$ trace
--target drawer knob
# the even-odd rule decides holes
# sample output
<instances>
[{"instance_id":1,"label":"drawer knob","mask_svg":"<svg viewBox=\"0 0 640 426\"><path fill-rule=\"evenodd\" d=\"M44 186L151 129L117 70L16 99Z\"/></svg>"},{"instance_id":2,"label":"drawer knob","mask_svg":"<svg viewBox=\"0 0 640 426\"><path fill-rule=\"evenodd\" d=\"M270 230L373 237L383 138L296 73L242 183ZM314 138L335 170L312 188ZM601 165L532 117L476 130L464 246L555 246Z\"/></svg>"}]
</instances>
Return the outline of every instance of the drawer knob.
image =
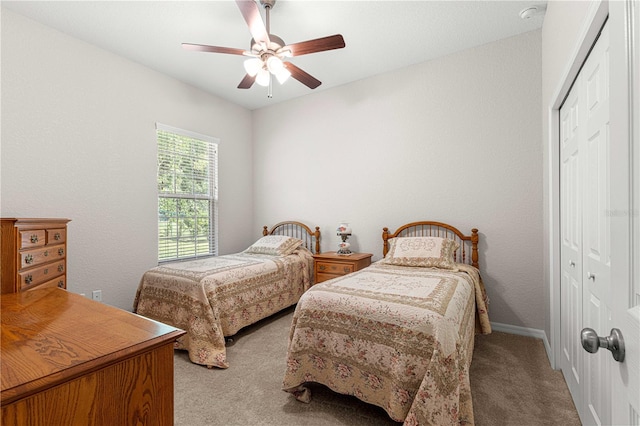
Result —
<instances>
[{"instance_id":1,"label":"drawer knob","mask_svg":"<svg viewBox=\"0 0 640 426\"><path fill-rule=\"evenodd\" d=\"M319 268L319 270L325 270L326 269L324 265L320 265Z\"/></svg>"},{"instance_id":2,"label":"drawer knob","mask_svg":"<svg viewBox=\"0 0 640 426\"><path fill-rule=\"evenodd\" d=\"M64 281L61 280L59 281L57 286L60 288L64 288Z\"/></svg>"},{"instance_id":3,"label":"drawer knob","mask_svg":"<svg viewBox=\"0 0 640 426\"><path fill-rule=\"evenodd\" d=\"M30 264L33 263L33 256L31 254L27 254L25 257L25 262L26 264Z\"/></svg>"},{"instance_id":4,"label":"drawer knob","mask_svg":"<svg viewBox=\"0 0 640 426\"><path fill-rule=\"evenodd\" d=\"M42 254L46 257L48 256L48 250L44 250L46 251Z\"/></svg>"},{"instance_id":5,"label":"drawer knob","mask_svg":"<svg viewBox=\"0 0 640 426\"><path fill-rule=\"evenodd\" d=\"M63 272L64 268L64 267L63 265L59 265L57 269L58 269L59 272Z\"/></svg>"},{"instance_id":6,"label":"drawer knob","mask_svg":"<svg viewBox=\"0 0 640 426\"><path fill-rule=\"evenodd\" d=\"M58 232L57 231L54 235L54 240L60 240L61 238L61 234Z\"/></svg>"},{"instance_id":7,"label":"drawer knob","mask_svg":"<svg viewBox=\"0 0 640 426\"><path fill-rule=\"evenodd\" d=\"M34 234L35 235L31 235L30 239L31 243L37 243L38 241L38 236Z\"/></svg>"},{"instance_id":8,"label":"drawer knob","mask_svg":"<svg viewBox=\"0 0 640 426\"><path fill-rule=\"evenodd\" d=\"M64 249L60 248L59 250L58 248L58 254L59 256L63 256L64 254Z\"/></svg>"},{"instance_id":9,"label":"drawer knob","mask_svg":"<svg viewBox=\"0 0 640 426\"><path fill-rule=\"evenodd\" d=\"M47 268L46 269L45 268L43 272L45 275L48 274L48 268Z\"/></svg>"},{"instance_id":10,"label":"drawer knob","mask_svg":"<svg viewBox=\"0 0 640 426\"><path fill-rule=\"evenodd\" d=\"M349 273L351 271L350 268L351 267L345 266L343 269L343 270L345 273Z\"/></svg>"},{"instance_id":11,"label":"drawer knob","mask_svg":"<svg viewBox=\"0 0 640 426\"><path fill-rule=\"evenodd\" d=\"M33 279L32 275L27 275L25 278L25 284L31 284L33 280Z\"/></svg>"}]
</instances>

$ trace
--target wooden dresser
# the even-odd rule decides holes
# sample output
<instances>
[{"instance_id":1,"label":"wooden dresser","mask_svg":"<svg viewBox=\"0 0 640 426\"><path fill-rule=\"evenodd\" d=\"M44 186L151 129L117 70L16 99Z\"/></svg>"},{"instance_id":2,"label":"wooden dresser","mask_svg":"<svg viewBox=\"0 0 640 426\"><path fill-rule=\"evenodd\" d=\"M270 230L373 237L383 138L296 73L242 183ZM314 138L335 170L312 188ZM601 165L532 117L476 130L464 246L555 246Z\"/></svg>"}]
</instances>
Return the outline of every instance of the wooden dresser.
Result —
<instances>
[{"instance_id":1,"label":"wooden dresser","mask_svg":"<svg viewBox=\"0 0 640 426\"><path fill-rule=\"evenodd\" d=\"M1 425L6 426L29 425L33 426L68 425L131 425L172 426L174 417L173 344L183 331L57 288L38 288L31 291L3 295L1 299L1 356L0 361L1 379Z\"/></svg>"},{"instance_id":2,"label":"wooden dresser","mask_svg":"<svg viewBox=\"0 0 640 426\"><path fill-rule=\"evenodd\" d=\"M334 252L327 252L314 255L314 271L315 283L319 283L327 280L348 274L364 268L370 265L372 254L368 253L353 253L350 255L339 255Z\"/></svg>"},{"instance_id":3,"label":"wooden dresser","mask_svg":"<svg viewBox=\"0 0 640 426\"><path fill-rule=\"evenodd\" d=\"M23 291L42 286L66 288L67 223L71 220L67 219L6 218L0 219L1 253L1 294Z\"/></svg>"}]
</instances>

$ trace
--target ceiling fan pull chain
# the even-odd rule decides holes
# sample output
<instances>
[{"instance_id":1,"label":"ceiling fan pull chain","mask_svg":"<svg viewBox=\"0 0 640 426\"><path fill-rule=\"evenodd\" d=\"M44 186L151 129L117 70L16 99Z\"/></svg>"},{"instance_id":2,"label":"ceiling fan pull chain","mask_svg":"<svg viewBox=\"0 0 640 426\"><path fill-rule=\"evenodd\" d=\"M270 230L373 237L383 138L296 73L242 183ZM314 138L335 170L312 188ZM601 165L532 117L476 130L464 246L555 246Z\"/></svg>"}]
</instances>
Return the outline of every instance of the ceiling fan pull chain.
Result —
<instances>
[{"instance_id":1,"label":"ceiling fan pull chain","mask_svg":"<svg viewBox=\"0 0 640 426\"><path fill-rule=\"evenodd\" d=\"M269 74L269 80L267 96L270 100L273 96L272 91L272 84L273 78L270 72Z\"/></svg>"}]
</instances>

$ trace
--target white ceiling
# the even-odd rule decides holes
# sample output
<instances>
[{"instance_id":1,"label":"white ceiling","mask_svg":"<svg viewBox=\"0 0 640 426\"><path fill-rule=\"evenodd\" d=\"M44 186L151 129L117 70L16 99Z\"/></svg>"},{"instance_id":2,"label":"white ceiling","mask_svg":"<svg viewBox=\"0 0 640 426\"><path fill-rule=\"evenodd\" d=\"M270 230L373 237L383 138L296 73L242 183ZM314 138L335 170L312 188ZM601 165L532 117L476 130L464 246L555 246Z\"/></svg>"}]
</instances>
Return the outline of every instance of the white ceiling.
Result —
<instances>
[{"instance_id":1,"label":"white ceiling","mask_svg":"<svg viewBox=\"0 0 640 426\"><path fill-rule=\"evenodd\" d=\"M182 42L248 49L251 37L235 1L4 1L1 6L77 38L127 58L249 109L255 109L383 73L540 28L543 21L543 14L523 21L520 17L520 10L533 5L545 7L546 0L474 0L468 1L446 0L380 1L278 0L271 12L271 32L290 44L335 34L343 34L346 48L291 58L293 63L321 81L322 85L313 91L292 78L281 86L276 82L273 88L273 99L267 99L267 89L255 84L249 90L236 89L245 74L242 56L188 51L181 47Z\"/></svg>"}]
</instances>

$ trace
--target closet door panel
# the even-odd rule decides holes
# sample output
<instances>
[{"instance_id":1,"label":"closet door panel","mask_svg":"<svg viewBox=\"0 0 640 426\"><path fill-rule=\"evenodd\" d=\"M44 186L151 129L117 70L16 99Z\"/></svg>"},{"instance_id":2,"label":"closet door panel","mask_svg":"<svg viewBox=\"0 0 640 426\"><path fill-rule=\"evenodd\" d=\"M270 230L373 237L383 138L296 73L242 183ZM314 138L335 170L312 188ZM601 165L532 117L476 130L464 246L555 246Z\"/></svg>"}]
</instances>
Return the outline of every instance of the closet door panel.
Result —
<instances>
[{"instance_id":1,"label":"closet door panel","mask_svg":"<svg viewBox=\"0 0 640 426\"><path fill-rule=\"evenodd\" d=\"M561 330L561 342L562 354L560 364L569 388L574 395L581 393L583 360L581 344L575 336L579 334L582 324L582 212L582 197L581 182L582 174L580 145L581 129L579 125L583 113L582 100L579 91L575 90L570 93L561 110L560 134L561 150L560 157L561 211L561 308L563 315Z\"/></svg>"},{"instance_id":2,"label":"closet door panel","mask_svg":"<svg viewBox=\"0 0 640 426\"><path fill-rule=\"evenodd\" d=\"M595 329L599 336L609 335L610 305L610 219L611 215L609 195L610 178L609 143L609 51L608 31L606 25L585 63L560 111L560 141L561 275L561 367L582 421L586 425L607 423L611 417L609 369L607 353L589 354L583 350L579 337L582 329L588 327Z\"/></svg>"},{"instance_id":3,"label":"closet door panel","mask_svg":"<svg viewBox=\"0 0 640 426\"><path fill-rule=\"evenodd\" d=\"M609 193L610 178L609 151L609 50L608 32L606 26L584 65L582 73L586 108L583 160L584 169L583 240L584 269L583 274L583 327L591 327L601 336L609 335L610 277L610 219L611 215ZM585 352L584 391L585 416L583 420L585 424L606 424L611 417L609 400L610 396L610 387L607 352L602 351L595 354L589 354Z\"/></svg>"}]
</instances>

